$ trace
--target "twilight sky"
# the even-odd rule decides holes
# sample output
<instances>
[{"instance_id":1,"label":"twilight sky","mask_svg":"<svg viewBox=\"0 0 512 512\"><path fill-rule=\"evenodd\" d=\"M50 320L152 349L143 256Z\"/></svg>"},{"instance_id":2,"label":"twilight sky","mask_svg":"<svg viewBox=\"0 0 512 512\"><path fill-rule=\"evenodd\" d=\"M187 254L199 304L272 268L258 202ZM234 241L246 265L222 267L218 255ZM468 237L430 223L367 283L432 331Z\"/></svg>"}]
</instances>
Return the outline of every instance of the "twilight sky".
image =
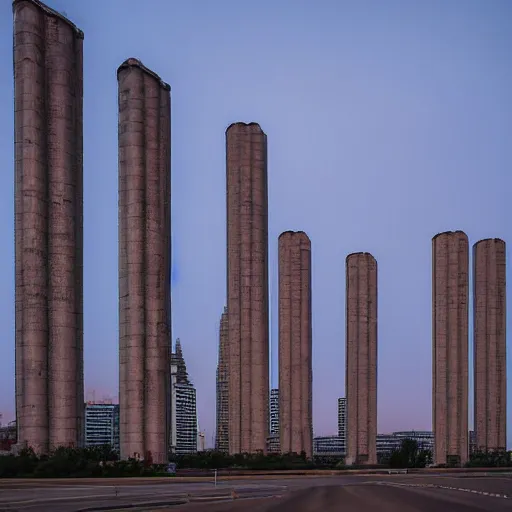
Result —
<instances>
[{"instance_id":1,"label":"twilight sky","mask_svg":"<svg viewBox=\"0 0 512 512\"><path fill-rule=\"evenodd\" d=\"M426 0L419 2L392 0L292 0L286 2L223 0L47 0L50 6L64 13L84 31L84 306L86 398L118 395L117 66L128 57L138 57L172 86L172 148L173 338L180 337L189 371L198 391L199 424L211 445L215 418L215 378L219 321L225 300L225 129L232 121L258 121L268 136L272 383L277 386L277 236L285 230L305 230L312 240L313 286L314 429L316 435L336 433L336 399L344 394L345 256L352 251L370 251L379 263L378 431L431 429L431 237L441 231L463 229L473 244L481 238L502 237L512 246L511 207L505 202L512 189L512 71L510 65L512 3L506 0ZM14 267L12 17L10 1L0 3L0 239L4 241L0 257L0 408L4 422L14 418ZM512 394L512 353L509 349L509 398ZM508 439L512 442L512 420L509 406Z\"/></svg>"}]
</instances>

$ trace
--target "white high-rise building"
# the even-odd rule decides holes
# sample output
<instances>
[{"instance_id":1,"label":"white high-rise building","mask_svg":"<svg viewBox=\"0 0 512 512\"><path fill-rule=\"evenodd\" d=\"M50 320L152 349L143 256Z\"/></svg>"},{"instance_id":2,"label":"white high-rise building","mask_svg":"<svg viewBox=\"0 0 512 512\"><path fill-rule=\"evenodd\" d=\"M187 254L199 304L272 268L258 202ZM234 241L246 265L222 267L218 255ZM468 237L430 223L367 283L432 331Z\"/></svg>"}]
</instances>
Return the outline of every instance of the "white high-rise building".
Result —
<instances>
[{"instance_id":1,"label":"white high-rise building","mask_svg":"<svg viewBox=\"0 0 512 512\"><path fill-rule=\"evenodd\" d=\"M120 448L119 443L120 439L119 434L119 405L110 403L95 403L87 402L85 408L85 447L109 445L118 453Z\"/></svg>"},{"instance_id":2,"label":"white high-rise building","mask_svg":"<svg viewBox=\"0 0 512 512\"><path fill-rule=\"evenodd\" d=\"M347 400L344 396L338 399L338 437L340 438L342 447L344 453L346 449L347 433Z\"/></svg>"},{"instance_id":3,"label":"white high-rise building","mask_svg":"<svg viewBox=\"0 0 512 512\"><path fill-rule=\"evenodd\" d=\"M279 426L279 390L275 388L271 389L270 398L270 434L271 436L275 435L279 435L280 431Z\"/></svg>"},{"instance_id":4,"label":"white high-rise building","mask_svg":"<svg viewBox=\"0 0 512 512\"><path fill-rule=\"evenodd\" d=\"M180 339L176 339L176 349L171 358L171 430L170 437L171 453L181 454L192 453L196 453L198 444L197 410L196 403L196 390L189 379L182 351Z\"/></svg>"}]
</instances>

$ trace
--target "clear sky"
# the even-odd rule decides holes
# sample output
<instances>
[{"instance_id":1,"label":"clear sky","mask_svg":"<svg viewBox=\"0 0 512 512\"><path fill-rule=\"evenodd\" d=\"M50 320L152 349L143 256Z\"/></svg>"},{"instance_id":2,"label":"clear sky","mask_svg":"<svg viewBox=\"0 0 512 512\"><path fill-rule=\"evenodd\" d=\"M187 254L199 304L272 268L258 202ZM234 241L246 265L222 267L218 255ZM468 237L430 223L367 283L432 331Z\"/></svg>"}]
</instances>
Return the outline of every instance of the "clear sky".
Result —
<instances>
[{"instance_id":1,"label":"clear sky","mask_svg":"<svg viewBox=\"0 0 512 512\"><path fill-rule=\"evenodd\" d=\"M118 395L117 66L128 57L138 57L172 86L172 154L173 338L180 337L191 378L197 386L199 421L211 444L215 417L215 377L219 321L225 301L225 128L233 121L258 121L268 136L272 381L277 386L277 237L282 230L306 230L312 241L313 283L314 428L317 435L336 433L337 396L344 396L345 256L352 251L370 251L379 263L378 430L431 429L431 237L440 231L465 229L472 244L481 238L502 237L512 245L511 204L507 205L512 189L512 69L510 65L512 2L505 0L402 0L314 0L260 1L220 0L48 0L84 31L84 278L85 382L87 398ZM0 4L0 240L0 408L5 421L14 418L14 286L12 18L10 1ZM509 397L512 393L512 359L509 355ZM509 445L512 437L512 419L509 412Z\"/></svg>"}]
</instances>

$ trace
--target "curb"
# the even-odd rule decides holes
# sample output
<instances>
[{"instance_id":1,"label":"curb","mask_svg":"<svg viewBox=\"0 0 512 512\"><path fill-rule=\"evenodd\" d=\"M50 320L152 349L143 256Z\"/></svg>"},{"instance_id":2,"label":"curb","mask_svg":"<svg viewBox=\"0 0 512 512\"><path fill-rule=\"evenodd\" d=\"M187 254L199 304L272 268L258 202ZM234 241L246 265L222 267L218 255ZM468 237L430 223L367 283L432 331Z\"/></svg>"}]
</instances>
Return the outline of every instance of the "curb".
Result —
<instances>
[{"instance_id":1,"label":"curb","mask_svg":"<svg viewBox=\"0 0 512 512\"><path fill-rule=\"evenodd\" d=\"M124 505L120 504L114 505L108 505L95 507L91 507L80 509L76 512L96 512L114 510L134 509L144 507L158 507L180 505L184 505L190 502L184 498L179 500L164 501L154 502L145 502L134 504L128 504Z\"/></svg>"}]
</instances>

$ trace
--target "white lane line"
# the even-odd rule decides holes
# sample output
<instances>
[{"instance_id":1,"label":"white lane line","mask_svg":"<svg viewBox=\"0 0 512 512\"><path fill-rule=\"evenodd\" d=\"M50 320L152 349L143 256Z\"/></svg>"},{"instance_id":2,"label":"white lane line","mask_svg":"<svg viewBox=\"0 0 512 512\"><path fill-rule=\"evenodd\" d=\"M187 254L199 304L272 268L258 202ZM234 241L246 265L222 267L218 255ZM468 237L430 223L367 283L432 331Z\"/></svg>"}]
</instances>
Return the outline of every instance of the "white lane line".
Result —
<instances>
[{"instance_id":1,"label":"white lane line","mask_svg":"<svg viewBox=\"0 0 512 512\"><path fill-rule=\"evenodd\" d=\"M0 505L17 505L46 502L50 502L70 500L77 500L103 498L114 498L114 497L126 499L131 498L143 498L154 495L150 493L136 495L124 494L120 493L117 495L111 491L107 494L84 495L72 496L44 497L42 497L24 500L18 500L6 499L0 500ZM167 497L164 493L163 497ZM181 498L182 495L177 497Z\"/></svg>"},{"instance_id":2,"label":"white lane line","mask_svg":"<svg viewBox=\"0 0 512 512\"><path fill-rule=\"evenodd\" d=\"M505 499L511 499L512 497L511 495L492 493L484 491L480 491L472 489L440 485L436 484L411 484L394 482L392 483L383 481L377 483L384 485L393 486L412 487L433 488L458 491L463 492L468 492L480 495L500 498Z\"/></svg>"}]
</instances>

